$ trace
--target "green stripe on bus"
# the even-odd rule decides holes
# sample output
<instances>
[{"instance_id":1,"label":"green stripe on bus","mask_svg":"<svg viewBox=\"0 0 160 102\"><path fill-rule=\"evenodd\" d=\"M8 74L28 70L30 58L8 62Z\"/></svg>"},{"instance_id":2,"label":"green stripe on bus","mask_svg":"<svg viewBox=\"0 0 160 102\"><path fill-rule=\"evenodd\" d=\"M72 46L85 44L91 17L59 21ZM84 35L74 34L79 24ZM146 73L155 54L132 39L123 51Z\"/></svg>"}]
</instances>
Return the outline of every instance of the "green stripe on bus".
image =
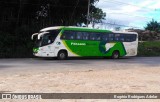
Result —
<instances>
[{"instance_id":1,"label":"green stripe on bus","mask_svg":"<svg viewBox=\"0 0 160 102\"><path fill-rule=\"evenodd\" d=\"M68 50L73 53L80 56L112 56L112 53L116 50L118 50L120 52L120 56L124 56L126 55L126 51L122 42L110 42L102 43L102 41L92 41L76 40L65 40L63 41ZM106 48L106 45L104 44L113 44L114 46L110 48Z\"/></svg>"}]
</instances>

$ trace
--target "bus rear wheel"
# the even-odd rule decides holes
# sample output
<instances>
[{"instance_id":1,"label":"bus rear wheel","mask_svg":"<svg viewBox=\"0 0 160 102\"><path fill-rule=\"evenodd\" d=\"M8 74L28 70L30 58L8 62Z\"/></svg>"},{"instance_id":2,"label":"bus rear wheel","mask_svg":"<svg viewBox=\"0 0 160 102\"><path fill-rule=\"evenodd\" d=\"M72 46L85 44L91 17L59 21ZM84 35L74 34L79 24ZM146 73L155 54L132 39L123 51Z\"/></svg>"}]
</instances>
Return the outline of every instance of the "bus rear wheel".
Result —
<instances>
[{"instance_id":1,"label":"bus rear wheel","mask_svg":"<svg viewBox=\"0 0 160 102\"><path fill-rule=\"evenodd\" d=\"M120 56L119 51L114 51L112 54L112 59L118 59Z\"/></svg>"},{"instance_id":2,"label":"bus rear wheel","mask_svg":"<svg viewBox=\"0 0 160 102\"><path fill-rule=\"evenodd\" d=\"M64 60L67 59L68 55L66 51L60 51L58 54L57 58L60 60Z\"/></svg>"}]
</instances>

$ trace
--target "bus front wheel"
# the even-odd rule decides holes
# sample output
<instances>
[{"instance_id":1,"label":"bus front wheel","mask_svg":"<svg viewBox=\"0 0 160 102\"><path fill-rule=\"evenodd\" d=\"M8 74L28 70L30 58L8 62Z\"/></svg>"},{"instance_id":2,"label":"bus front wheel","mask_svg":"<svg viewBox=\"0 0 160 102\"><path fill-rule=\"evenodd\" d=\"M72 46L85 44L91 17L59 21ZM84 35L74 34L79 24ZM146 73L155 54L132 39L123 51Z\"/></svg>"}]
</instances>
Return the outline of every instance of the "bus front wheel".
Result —
<instances>
[{"instance_id":1,"label":"bus front wheel","mask_svg":"<svg viewBox=\"0 0 160 102\"><path fill-rule=\"evenodd\" d=\"M66 51L61 51L57 54L59 55L57 56L59 60L63 60L67 59L68 55Z\"/></svg>"},{"instance_id":2,"label":"bus front wheel","mask_svg":"<svg viewBox=\"0 0 160 102\"><path fill-rule=\"evenodd\" d=\"M114 51L112 54L112 59L118 59L120 56L119 51Z\"/></svg>"}]
</instances>

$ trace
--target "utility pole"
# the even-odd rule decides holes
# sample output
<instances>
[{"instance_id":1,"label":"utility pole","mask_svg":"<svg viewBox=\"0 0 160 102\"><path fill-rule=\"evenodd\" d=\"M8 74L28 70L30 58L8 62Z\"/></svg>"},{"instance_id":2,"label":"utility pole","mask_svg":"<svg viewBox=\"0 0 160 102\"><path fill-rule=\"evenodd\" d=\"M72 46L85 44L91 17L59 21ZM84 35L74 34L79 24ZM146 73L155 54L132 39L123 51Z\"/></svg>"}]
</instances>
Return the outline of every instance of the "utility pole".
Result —
<instances>
[{"instance_id":1,"label":"utility pole","mask_svg":"<svg viewBox=\"0 0 160 102\"><path fill-rule=\"evenodd\" d=\"M90 0L88 0L88 6L87 19L87 28L89 24L89 20L90 8Z\"/></svg>"}]
</instances>

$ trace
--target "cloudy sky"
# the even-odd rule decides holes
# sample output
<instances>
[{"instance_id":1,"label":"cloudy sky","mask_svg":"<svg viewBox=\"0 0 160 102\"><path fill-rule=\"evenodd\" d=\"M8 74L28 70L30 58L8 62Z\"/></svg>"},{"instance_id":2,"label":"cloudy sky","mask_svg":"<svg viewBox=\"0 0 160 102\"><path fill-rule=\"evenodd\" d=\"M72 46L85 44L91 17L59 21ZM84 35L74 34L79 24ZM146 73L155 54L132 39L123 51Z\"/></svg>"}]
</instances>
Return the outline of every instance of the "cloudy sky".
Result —
<instances>
[{"instance_id":1,"label":"cloudy sky","mask_svg":"<svg viewBox=\"0 0 160 102\"><path fill-rule=\"evenodd\" d=\"M136 28L140 28L143 29L147 22L151 21L153 19L158 21L159 23L160 21L160 0L99 0L99 2L95 3L95 5L103 10L106 14L106 18L105 22L109 25L111 26L110 23L113 24L117 24L117 26L120 25L121 27L125 27L132 28L132 27Z\"/></svg>"}]
</instances>

